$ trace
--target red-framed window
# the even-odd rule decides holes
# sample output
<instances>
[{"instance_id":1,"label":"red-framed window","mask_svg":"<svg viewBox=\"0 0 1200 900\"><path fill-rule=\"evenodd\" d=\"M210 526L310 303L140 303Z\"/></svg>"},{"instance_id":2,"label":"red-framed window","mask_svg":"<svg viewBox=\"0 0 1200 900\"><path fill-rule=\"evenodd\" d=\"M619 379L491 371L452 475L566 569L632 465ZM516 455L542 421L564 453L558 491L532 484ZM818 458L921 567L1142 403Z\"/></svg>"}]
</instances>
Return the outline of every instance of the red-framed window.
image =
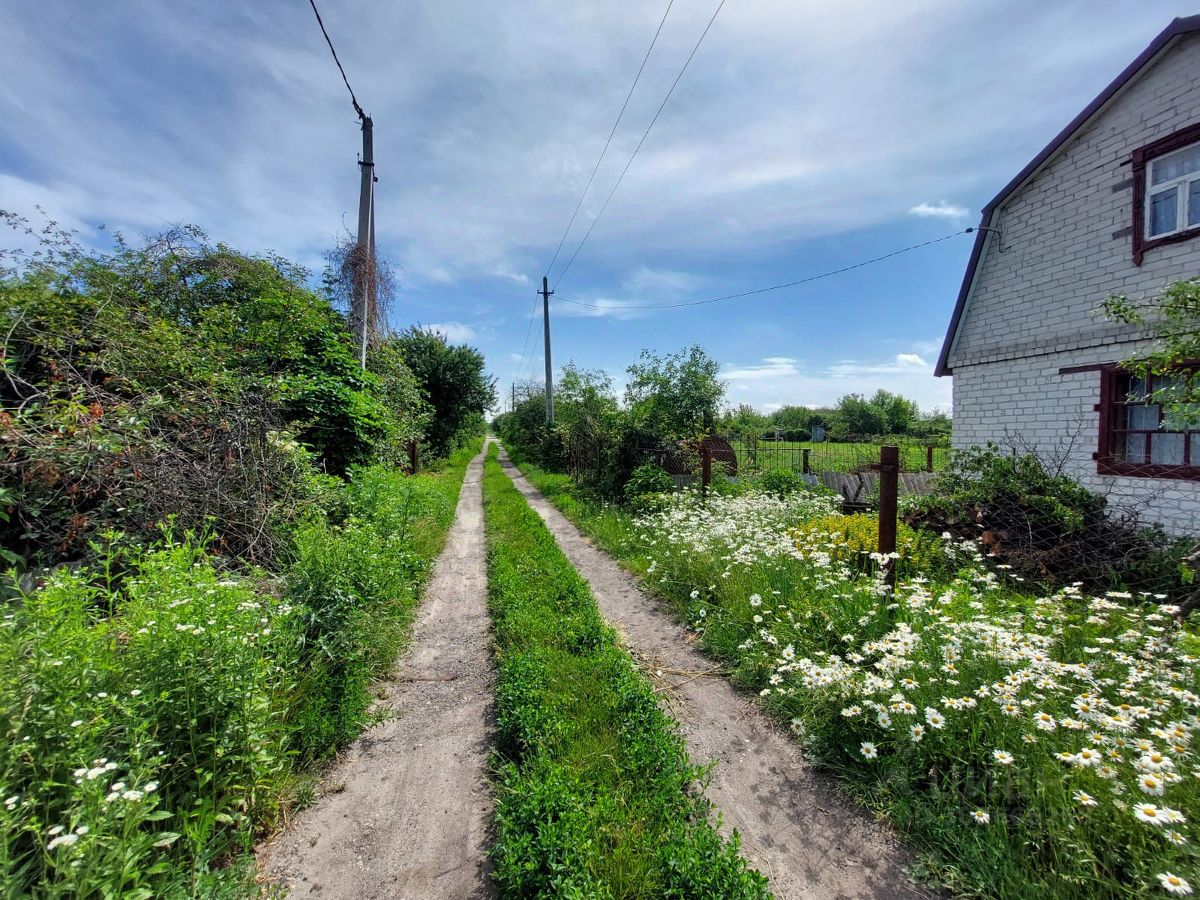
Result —
<instances>
[{"instance_id":1,"label":"red-framed window","mask_svg":"<svg viewBox=\"0 0 1200 900\"><path fill-rule=\"evenodd\" d=\"M1133 220L1132 224L1133 260L1136 265L1141 265L1145 251L1161 245L1183 241L1200 235L1200 123L1196 123L1135 150L1131 157L1133 185Z\"/></svg>"},{"instance_id":2,"label":"red-framed window","mask_svg":"<svg viewBox=\"0 0 1200 900\"><path fill-rule=\"evenodd\" d=\"M1143 477L1200 480L1200 426L1173 421L1169 410L1149 399L1153 392L1182 383L1184 379L1200 377L1197 372L1167 376L1139 375L1113 367L1101 370L1100 435L1097 457L1099 473Z\"/></svg>"}]
</instances>

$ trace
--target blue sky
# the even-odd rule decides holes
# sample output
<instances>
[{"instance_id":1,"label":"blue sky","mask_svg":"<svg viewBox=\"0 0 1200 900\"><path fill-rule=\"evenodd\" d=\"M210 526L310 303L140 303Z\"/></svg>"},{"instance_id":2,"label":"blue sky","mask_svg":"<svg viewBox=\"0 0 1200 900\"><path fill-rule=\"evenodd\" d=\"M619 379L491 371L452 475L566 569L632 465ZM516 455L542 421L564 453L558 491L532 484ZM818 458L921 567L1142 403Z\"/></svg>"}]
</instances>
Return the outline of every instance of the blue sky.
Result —
<instances>
[{"instance_id":1,"label":"blue sky","mask_svg":"<svg viewBox=\"0 0 1200 900\"><path fill-rule=\"evenodd\" d=\"M558 288L559 295L605 306L600 311L554 303L555 361L608 370L618 380L643 347L664 353L698 342L722 363L730 402L823 404L848 391L899 390L928 407L949 407L950 382L930 374L971 244L966 235L858 271L742 301L653 314L624 309L748 290L833 269L974 225L981 206L1174 17L1196 11L1171 2L825 2L729 0L588 242ZM184 221L251 252L272 249L319 270L321 255L355 220L359 132L347 97L305 0L119 0L102 4L42 0L10 8L0 29L0 207L31 215L35 204L92 240L100 223L137 235ZM430 323L481 348L502 386L542 369L539 322L521 359L536 289L667 2L414 0L401 4L324 0L321 10L361 102L376 122L378 240L402 276L392 324ZM588 226L716 5L716 0L677 0L567 245L569 251Z\"/></svg>"}]
</instances>

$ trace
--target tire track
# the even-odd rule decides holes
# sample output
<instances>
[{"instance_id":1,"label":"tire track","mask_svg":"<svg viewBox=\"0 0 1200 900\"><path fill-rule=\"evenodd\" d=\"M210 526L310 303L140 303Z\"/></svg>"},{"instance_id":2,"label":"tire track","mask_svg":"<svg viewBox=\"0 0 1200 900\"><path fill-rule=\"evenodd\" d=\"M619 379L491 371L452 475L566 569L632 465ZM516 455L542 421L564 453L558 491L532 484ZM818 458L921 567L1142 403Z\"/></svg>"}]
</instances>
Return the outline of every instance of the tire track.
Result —
<instances>
[{"instance_id":1,"label":"tire track","mask_svg":"<svg viewBox=\"0 0 1200 900\"><path fill-rule=\"evenodd\" d=\"M492 803L485 772L491 745L493 692L492 641L486 603L486 564L482 512L482 453L470 462L462 484L455 519L422 599L410 649L385 684L383 703L393 708L398 716L363 733L324 780L321 798L259 853L260 872L286 885L295 897L426 900L491 896L487 852Z\"/></svg>"},{"instance_id":2,"label":"tire track","mask_svg":"<svg viewBox=\"0 0 1200 900\"><path fill-rule=\"evenodd\" d=\"M831 782L806 763L797 744L772 723L752 700L738 694L724 677L710 677L719 669L692 645L693 638L640 589L634 577L593 544L525 479L501 450L500 463L554 535L564 553L590 585L604 616L621 634L629 649L652 671L656 669L692 674L664 684L672 698L671 713L678 719L694 762L718 761L706 793L723 816L722 831L739 831L743 856L770 879L772 892L781 900L847 898L913 898L929 896L904 876L908 855L888 827L876 822L838 796Z\"/></svg>"}]
</instances>

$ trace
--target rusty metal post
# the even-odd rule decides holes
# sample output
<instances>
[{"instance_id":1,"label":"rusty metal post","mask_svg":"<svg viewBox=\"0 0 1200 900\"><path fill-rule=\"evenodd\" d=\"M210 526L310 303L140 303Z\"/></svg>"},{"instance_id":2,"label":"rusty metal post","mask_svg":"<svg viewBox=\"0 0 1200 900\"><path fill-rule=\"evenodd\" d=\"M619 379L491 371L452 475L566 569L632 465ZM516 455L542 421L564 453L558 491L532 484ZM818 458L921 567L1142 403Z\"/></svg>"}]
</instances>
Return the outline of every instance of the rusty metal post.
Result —
<instances>
[{"instance_id":1,"label":"rusty metal post","mask_svg":"<svg viewBox=\"0 0 1200 900\"><path fill-rule=\"evenodd\" d=\"M706 497L711 480L711 472L712 456L711 449L707 441L701 440L702 482L702 496Z\"/></svg>"},{"instance_id":2,"label":"rusty metal post","mask_svg":"<svg viewBox=\"0 0 1200 900\"><path fill-rule=\"evenodd\" d=\"M926 464L925 468L927 472L934 472L934 445L926 445Z\"/></svg>"},{"instance_id":3,"label":"rusty metal post","mask_svg":"<svg viewBox=\"0 0 1200 900\"><path fill-rule=\"evenodd\" d=\"M884 446L880 448L879 475L879 507L878 552L884 555L895 553L896 548L898 509L899 448L895 446ZM895 560L890 558L883 562L886 581L891 587L895 587L896 571Z\"/></svg>"},{"instance_id":4,"label":"rusty metal post","mask_svg":"<svg viewBox=\"0 0 1200 900\"><path fill-rule=\"evenodd\" d=\"M802 448L802 474L811 474L810 457L811 448Z\"/></svg>"},{"instance_id":5,"label":"rusty metal post","mask_svg":"<svg viewBox=\"0 0 1200 900\"><path fill-rule=\"evenodd\" d=\"M409 460L409 466L410 474L416 474L418 470L418 443L414 440L410 440L407 447Z\"/></svg>"}]
</instances>

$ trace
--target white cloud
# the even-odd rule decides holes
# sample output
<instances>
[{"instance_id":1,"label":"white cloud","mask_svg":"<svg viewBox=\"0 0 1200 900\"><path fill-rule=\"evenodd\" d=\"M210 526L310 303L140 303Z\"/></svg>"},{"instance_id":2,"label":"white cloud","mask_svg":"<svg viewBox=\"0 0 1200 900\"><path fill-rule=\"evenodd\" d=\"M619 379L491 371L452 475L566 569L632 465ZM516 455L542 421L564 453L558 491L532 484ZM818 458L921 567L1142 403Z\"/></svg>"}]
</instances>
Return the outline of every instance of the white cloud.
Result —
<instances>
[{"instance_id":1,"label":"white cloud","mask_svg":"<svg viewBox=\"0 0 1200 900\"><path fill-rule=\"evenodd\" d=\"M618 320L626 320L640 318L652 314L651 310L640 309L636 307L645 304L644 300L628 300L600 297L574 303L563 301L555 307L554 314L574 318L610 318ZM579 305L585 301L588 305Z\"/></svg>"},{"instance_id":2,"label":"white cloud","mask_svg":"<svg viewBox=\"0 0 1200 900\"><path fill-rule=\"evenodd\" d=\"M962 195L999 185L1040 136L1052 132L1169 17L1165 2L1088 22L1088 34L1070 54L1061 52L1062 23L1087 11L1084 4L1051 12L1026 0L1019 16L1002 7L924 0L901 4L853 0L847 7L746 0L724 9L573 270L594 263L610 265L617 285L629 268L672 257L761 248L891 221L917 196ZM0 18L0 139L5 167L32 185L34 197L66 195L74 218L142 231L189 220L248 250L272 248L299 260L313 260L355 221L359 129L315 23L284 0L240 4L190 0L89 4L44 0L33 13ZM397 259L407 283L454 283L489 276L523 285L545 265L585 182L660 12L649 4L531 1L521 4L480 4L472 0L421 0L392 6L345 0L326 17L350 76L374 118L380 249ZM702 6L676 4L563 252L570 250L599 207L711 12ZM913 206L913 215L961 217L964 208L944 201ZM356 30L352 24L369 9L374 27ZM1030 104L1034 89L1049 100Z\"/></svg>"},{"instance_id":3,"label":"white cloud","mask_svg":"<svg viewBox=\"0 0 1200 900\"><path fill-rule=\"evenodd\" d=\"M914 400L924 409L949 409L951 402L951 380L933 377L931 364L916 353L900 353L892 357L875 360L845 360L827 365L814 365L789 357L766 357L753 364L724 366L719 377L727 382L726 402L733 405L747 403L767 411L785 404L816 406L831 406L842 396L851 393L869 395L882 388Z\"/></svg>"},{"instance_id":4,"label":"white cloud","mask_svg":"<svg viewBox=\"0 0 1200 900\"><path fill-rule=\"evenodd\" d=\"M720 378L726 381L757 381L779 379L800 375L800 371L796 366L797 360L786 357L768 357L763 359L761 364L723 369L720 373Z\"/></svg>"},{"instance_id":5,"label":"white cloud","mask_svg":"<svg viewBox=\"0 0 1200 900\"><path fill-rule=\"evenodd\" d=\"M432 323L426 326L427 329L439 332L445 336L450 343L455 344L467 343L477 339L479 333L472 326L456 321L450 321L443 323Z\"/></svg>"},{"instance_id":6,"label":"white cloud","mask_svg":"<svg viewBox=\"0 0 1200 900\"><path fill-rule=\"evenodd\" d=\"M909 209L908 214L924 218L941 218L955 220L966 218L969 214L969 210L965 207L942 201L936 204L922 203Z\"/></svg>"}]
</instances>

